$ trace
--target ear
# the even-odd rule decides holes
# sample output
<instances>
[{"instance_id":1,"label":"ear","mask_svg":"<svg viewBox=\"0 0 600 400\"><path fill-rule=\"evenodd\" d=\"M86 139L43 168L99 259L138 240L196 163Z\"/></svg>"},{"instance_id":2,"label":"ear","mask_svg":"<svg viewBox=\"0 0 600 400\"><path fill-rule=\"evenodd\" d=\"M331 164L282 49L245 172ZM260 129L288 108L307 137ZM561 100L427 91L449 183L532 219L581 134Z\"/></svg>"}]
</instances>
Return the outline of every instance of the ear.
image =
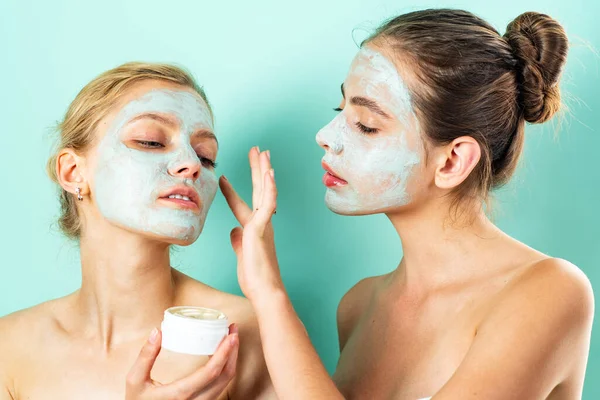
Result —
<instances>
[{"instance_id":1,"label":"ear","mask_svg":"<svg viewBox=\"0 0 600 400\"><path fill-rule=\"evenodd\" d=\"M75 195L79 187L81 191L81 195L85 195L89 194L89 186L84 175L84 167L83 158L78 155L73 149L65 148L60 151L57 157L56 171L59 183L64 190Z\"/></svg>"},{"instance_id":2,"label":"ear","mask_svg":"<svg viewBox=\"0 0 600 400\"><path fill-rule=\"evenodd\" d=\"M436 170L435 177L435 183L437 187L444 189L451 189L456 187L462 183L469 175L478 163L481 157L481 149L479 143L473 138L469 136L463 136L454 140L449 144L443 147L439 155L439 166Z\"/></svg>"}]
</instances>

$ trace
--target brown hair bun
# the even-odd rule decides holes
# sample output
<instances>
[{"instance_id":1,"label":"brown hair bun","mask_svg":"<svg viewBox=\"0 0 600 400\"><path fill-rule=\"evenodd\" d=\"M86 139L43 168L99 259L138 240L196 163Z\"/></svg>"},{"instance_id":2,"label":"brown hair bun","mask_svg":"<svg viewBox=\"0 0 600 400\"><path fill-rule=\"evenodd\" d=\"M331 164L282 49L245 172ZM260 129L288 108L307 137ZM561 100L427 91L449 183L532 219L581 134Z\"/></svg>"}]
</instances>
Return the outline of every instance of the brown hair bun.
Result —
<instances>
[{"instance_id":1,"label":"brown hair bun","mask_svg":"<svg viewBox=\"0 0 600 400\"><path fill-rule=\"evenodd\" d=\"M565 31L559 23L548 15L535 12L527 12L518 16L508 25L504 37L511 46L518 61L520 70L520 104L523 110L524 119L531 123L542 123L551 118L560 107L560 92L558 82L566 60L568 49L568 41Z\"/></svg>"}]
</instances>

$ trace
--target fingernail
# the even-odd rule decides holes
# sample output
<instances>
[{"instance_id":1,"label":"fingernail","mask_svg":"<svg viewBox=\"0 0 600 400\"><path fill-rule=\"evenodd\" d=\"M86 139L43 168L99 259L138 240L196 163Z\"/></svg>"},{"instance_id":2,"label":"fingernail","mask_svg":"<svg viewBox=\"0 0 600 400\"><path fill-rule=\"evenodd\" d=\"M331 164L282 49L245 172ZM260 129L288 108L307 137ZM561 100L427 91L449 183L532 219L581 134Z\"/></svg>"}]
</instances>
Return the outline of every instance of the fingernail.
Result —
<instances>
[{"instance_id":1,"label":"fingernail","mask_svg":"<svg viewBox=\"0 0 600 400\"><path fill-rule=\"evenodd\" d=\"M224 175L222 175L223 180L228 181L227 177Z\"/></svg>"},{"instance_id":2,"label":"fingernail","mask_svg":"<svg viewBox=\"0 0 600 400\"><path fill-rule=\"evenodd\" d=\"M269 173L270 173L271 176L274 180L274 169L270 169Z\"/></svg>"},{"instance_id":3,"label":"fingernail","mask_svg":"<svg viewBox=\"0 0 600 400\"><path fill-rule=\"evenodd\" d=\"M151 332L148 340L151 344L155 344L158 336L158 330L155 326L155 328L153 328Z\"/></svg>"},{"instance_id":4,"label":"fingernail","mask_svg":"<svg viewBox=\"0 0 600 400\"><path fill-rule=\"evenodd\" d=\"M270 160L271 158L270 154L270 150L267 150L267 153L266 151L268 159Z\"/></svg>"},{"instance_id":5,"label":"fingernail","mask_svg":"<svg viewBox=\"0 0 600 400\"><path fill-rule=\"evenodd\" d=\"M257 151L260 153L260 147L258 146L256 146Z\"/></svg>"}]
</instances>

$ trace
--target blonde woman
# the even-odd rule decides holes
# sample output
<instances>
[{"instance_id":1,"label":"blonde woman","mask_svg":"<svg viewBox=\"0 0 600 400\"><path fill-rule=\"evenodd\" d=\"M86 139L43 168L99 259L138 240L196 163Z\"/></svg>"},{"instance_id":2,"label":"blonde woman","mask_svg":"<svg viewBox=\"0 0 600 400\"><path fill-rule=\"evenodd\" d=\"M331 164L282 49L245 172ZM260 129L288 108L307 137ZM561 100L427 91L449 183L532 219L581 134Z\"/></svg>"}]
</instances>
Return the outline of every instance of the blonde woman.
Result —
<instances>
[{"instance_id":1,"label":"blonde woman","mask_svg":"<svg viewBox=\"0 0 600 400\"><path fill-rule=\"evenodd\" d=\"M218 147L211 108L203 91L186 71L171 65L130 63L103 73L83 88L72 103L59 127L60 137L57 150L48 163L49 174L59 186L62 212L59 223L65 234L79 242L82 273L81 288L73 294L0 318L0 400L36 399L248 399L269 397L271 387L263 357L254 315L248 300L218 291L175 270L170 266L169 249L171 245L189 245L198 238L217 188L215 169ZM177 305L195 305L217 309L225 313L234 324L213 357L192 357L161 351L161 333L158 329L165 309Z\"/></svg>"}]
</instances>

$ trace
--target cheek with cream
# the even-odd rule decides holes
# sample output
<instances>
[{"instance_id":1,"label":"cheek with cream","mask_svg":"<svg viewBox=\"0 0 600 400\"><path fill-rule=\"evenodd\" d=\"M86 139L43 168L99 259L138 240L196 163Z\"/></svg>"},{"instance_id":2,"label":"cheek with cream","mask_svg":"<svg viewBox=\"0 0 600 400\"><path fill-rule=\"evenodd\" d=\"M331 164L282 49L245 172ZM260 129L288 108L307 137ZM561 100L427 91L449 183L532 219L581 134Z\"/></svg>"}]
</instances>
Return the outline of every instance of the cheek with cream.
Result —
<instances>
[{"instance_id":1,"label":"cheek with cream","mask_svg":"<svg viewBox=\"0 0 600 400\"><path fill-rule=\"evenodd\" d=\"M407 188L412 172L421 161L420 152L422 144L419 137L417 124L410 101L410 95L394 64L380 53L365 47L358 54L354 60L345 83L347 96L363 96L375 101L390 111L394 119L395 131L373 134L365 134L359 131L349 119L349 112L344 110L317 134L317 141L330 147L323 160L348 184L328 188L326 194L326 204L332 211L342 214L367 214L408 204L411 200Z\"/></svg>"},{"instance_id":2,"label":"cheek with cream","mask_svg":"<svg viewBox=\"0 0 600 400\"><path fill-rule=\"evenodd\" d=\"M201 167L200 176L195 180L172 176L169 172L187 165L199 163L198 157L190 143L190 135L199 128L206 128L212 130L212 120L209 110L202 99L190 92L173 90L153 90L125 105L116 118L99 145L93 192L100 212L107 220L134 231L145 232L156 236L190 242L197 239L203 227L209 209L217 190L217 178L214 171ZM141 114L152 112L166 114L176 117L179 123L180 136L172 150L168 152L152 152L129 148L122 140L124 126L133 118ZM200 211L195 210L167 207L157 202L160 194L178 184L185 184L197 191L200 198Z\"/></svg>"}]
</instances>

